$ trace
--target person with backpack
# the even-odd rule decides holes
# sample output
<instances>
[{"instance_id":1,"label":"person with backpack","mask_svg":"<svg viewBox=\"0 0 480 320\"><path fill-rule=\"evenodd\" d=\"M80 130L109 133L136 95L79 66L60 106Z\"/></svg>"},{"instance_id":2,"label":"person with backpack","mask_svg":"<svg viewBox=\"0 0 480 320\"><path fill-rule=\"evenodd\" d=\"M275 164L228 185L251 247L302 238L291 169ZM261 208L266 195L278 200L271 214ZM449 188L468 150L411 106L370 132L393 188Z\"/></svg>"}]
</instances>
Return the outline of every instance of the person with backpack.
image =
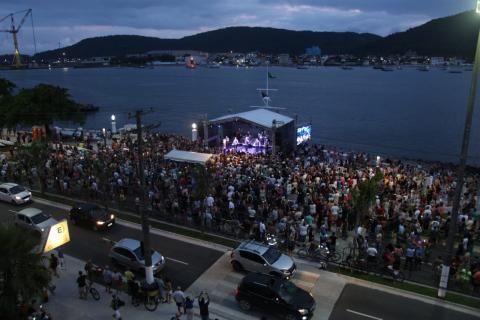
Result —
<instances>
[{"instance_id":1,"label":"person with backpack","mask_svg":"<svg viewBox=\"0 0 480 320\"><path fill-rule=\"evenodd\" d=\"M114 293L112 296L112 300L110 304L110 307L114 310L114 314L112 315L113 319L117 320L121 320L122 319L120 311L120 308L126 304L116 295Z\"/></svg>"},{"instance_id":2,"label":"person with backpack","mask_svg":"<svg viewBox=\"0 0 480 320\"><path fill-rule=\"evenodd\" d=\"M200 310L200 315L202 320L209 320L209 298L208 294L204 291L202 291L198 299L199 306Z\"/></svg>"},{"instance_id":3,"label":"person with backpack","mask_svg":"<svg viewBox=\"0 0 480 320\"><path fill-rule=\"evenodd\" d=\"M86 299L86 277L81 270L80 272L79 270L78 275L77 280L76 280L79 292L79 298L82 299Z\"/></svg>"},{"instance_id":4,"label":"person with backpack","mask_svg":"<svg viewBox=\"0 0 480 320\"><path fill-rule=\"evenodd\" d=\"M191 298L187 296L185 300L185 309L187 317L187 320L193 320L194 318L194 313L193 309L194 303L194 299Z\"/></svg>"}]
</instances>

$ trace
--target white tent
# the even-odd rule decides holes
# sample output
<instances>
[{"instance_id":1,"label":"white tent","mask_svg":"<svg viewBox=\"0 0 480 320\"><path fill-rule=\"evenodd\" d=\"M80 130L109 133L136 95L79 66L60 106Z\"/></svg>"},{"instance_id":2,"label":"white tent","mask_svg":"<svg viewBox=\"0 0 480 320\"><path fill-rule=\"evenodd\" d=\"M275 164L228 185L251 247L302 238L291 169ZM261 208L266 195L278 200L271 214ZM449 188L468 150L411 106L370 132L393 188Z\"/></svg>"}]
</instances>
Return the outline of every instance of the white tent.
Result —
<instances>
[{"instance_id":1,"label":"white tent","mask_svg":"<svg viewBox=\"0 0 480 320\"><path fill-rule=\"evenodd\" d=\"M164 157L167 161L168 160L180 162L184 162L204 165L213 155L213 154L193 152L189 151L185 151L177 150L174 149L167 153Z\"/></svg>"},{"instance_id":2,"label":"white tent","mask_svg":"<svg viewBox=\"0 0 480 320\"><path fill-rule=\"evenodd\" d=\"M209 121L210 124L217 124L222 123L229 122L233 120L243 120L250 123L255 124L268 129L272 129L274 119L277 123L277 128L289 123L295 119L266 109L261 108L253 110L224 116L210 120Z\"/></svg>"}]
</instances>

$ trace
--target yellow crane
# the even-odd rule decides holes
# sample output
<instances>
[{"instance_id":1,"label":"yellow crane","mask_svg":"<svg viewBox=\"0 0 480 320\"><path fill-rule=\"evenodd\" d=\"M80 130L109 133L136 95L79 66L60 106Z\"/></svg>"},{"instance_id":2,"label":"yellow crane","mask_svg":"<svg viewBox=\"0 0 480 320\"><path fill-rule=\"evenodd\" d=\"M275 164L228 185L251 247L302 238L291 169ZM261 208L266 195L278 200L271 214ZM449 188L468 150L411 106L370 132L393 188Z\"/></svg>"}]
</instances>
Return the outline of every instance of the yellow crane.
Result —
<instances>
[{"instance_id":1,"label":"yellow crane","mask_svg":"<svg viewBox=\"0 0 480 320\"><path fill-rule=\"evenodd\" d=\"M6 32L12 34L14 46L15 51L14 54L12 65L18 68L23 66L20 53L18 42L17 35L20 30L25 22L28 16L30 16L32 27L33 37L35 49L36 54L36 42L34 29L33 22L33 18L32 9L27 9L17 12L11 13L0 19L0 23L10 18L10 28L6 29L0 30L0 32ZM14 16L24 14L19 24L15 25Z\"/></svg>"}]
</instances>

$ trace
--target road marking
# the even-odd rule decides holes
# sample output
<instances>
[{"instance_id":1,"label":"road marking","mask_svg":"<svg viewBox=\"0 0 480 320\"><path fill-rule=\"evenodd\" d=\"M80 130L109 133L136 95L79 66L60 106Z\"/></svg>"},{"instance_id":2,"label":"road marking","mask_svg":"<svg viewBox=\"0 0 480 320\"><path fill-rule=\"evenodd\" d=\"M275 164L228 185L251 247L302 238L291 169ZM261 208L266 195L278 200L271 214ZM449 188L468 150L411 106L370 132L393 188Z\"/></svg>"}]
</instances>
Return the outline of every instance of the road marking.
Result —
<instances>
[{"instance_id":1,"label":"road marking","mask_svg":"<svg viewBox=\"0 0 480 320\"><path fill-rule=\"evenodd\" d=\"M366 314L359 312L349 309L346 309L346 311L351 313L359 315L365 317L377 320L382 320L384 319L380 318Z\"/></svg>"},{"instance_id":2,"label":"road marking","mask_svg":"<svg viewBox=\"0 0 480 320\"><path fill-rule=\"evenodd\" d=\"M182 261L172 258L168 257L164 257L167 259L178 263L183 264L188 266L189 264L189 263Z\"/></svg>"},{"instance_id":3,"label":"road marking","mask_svg":"<svg viewBox=\"0 0 480 320\"><path fill-rule=\"evenodd\" d=\"M117 243L117 242L108 238L104 237L101 238L101 239L106 242L111 243L115 243L113 244Z\"/></svg>"}]
</instances>

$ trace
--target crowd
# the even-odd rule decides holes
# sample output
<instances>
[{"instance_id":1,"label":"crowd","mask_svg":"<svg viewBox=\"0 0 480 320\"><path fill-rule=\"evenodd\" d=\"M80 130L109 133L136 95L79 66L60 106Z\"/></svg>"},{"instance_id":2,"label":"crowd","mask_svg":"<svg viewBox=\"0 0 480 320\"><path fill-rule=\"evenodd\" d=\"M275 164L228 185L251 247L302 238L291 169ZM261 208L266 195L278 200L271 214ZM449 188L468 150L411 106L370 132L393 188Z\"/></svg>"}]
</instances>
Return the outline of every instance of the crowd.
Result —
<instances>
[{"instance_id":1,"label":"crowd","mask_svg":"<svg viewBox=\"0 0 480 320\"><path fill-rule=\"evenodd\" d=\"M285 240L285 249L291 252L298 246L316 241L325 242L334 250L337 237L345 237L353 230L356 246L367 255L381 255L385 264L398 270L402 260L408 270L419 269L425 260L433 261L435 272L441 258L437 254L430 256L434 249L444 247L449 231L455 182L454 168L445 165L383 159L363 153L344 152L318 145L305 145L289 155L218 153L204 167L165 161L163 157L170 149L206 151L202 145L178 136L148 133L144 147L144 171L148 208L159 217L213 231L220 231L241 238L256 238L263 241L270 234ZM92 200L100 200L111 205L127 206L135 203L141 192L137 169L136 141L126 135L112 142L108 148L89 142L82 148L66 144L55 144L40 163L31 163L30 157L19 157L13 162L3 161L0 174L4 180L25 182L31 186L40 183L45 190L51 189L60 194L86 197ZM474 243L478 238L480 219L478 196L480 176L473 170L468 173L462 194L461 211L456 222L458 244L452 264L452 272L459 280L466 279L476 285L480 284L480 263L474 252ZM354 229L356 214L352 200L352 192L358 184L375 176L378 171L382 175L371 211Z\"/></svg>"}]
</instances>

